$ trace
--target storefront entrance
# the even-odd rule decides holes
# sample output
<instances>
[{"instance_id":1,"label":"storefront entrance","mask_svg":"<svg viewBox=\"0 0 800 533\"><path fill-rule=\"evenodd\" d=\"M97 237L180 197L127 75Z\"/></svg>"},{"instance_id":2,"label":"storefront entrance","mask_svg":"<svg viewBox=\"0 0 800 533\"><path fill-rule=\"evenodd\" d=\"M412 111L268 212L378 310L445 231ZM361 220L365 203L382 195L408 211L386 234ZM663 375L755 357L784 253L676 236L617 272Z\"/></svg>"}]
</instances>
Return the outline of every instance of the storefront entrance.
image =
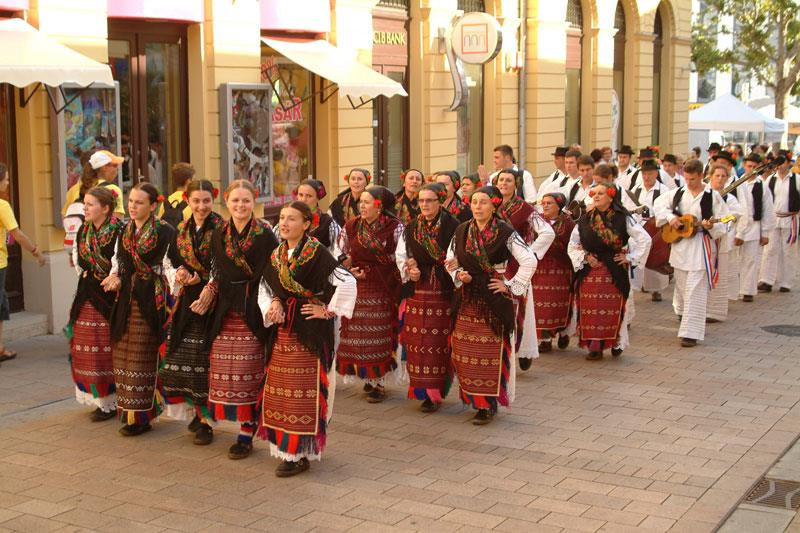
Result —
<instances>
[{"instance_id":1,"label":"storefront entrance","mask_svg":"<svg viewBox=\"0 0 800 533\"><path fill-rule=\"evenodd\" d=\"M7 166L10 177L10 184L8 190L0 195L0 197L11 204L18 223L20 219L18 189L18 178L16 161L14 88L7 84L0 84L0 161ZM8 244L8 267L6 281L6 289L10 304L11 312L23 311L24 307L22 272L21 261L21 246L14 242Z\"/></svg>"},{"instance_id":2,"label":"storefront entrance","mask_svg":"<svg viewBox=\"0 0 800 533\"><path fill-rule=\"evenodd\" d=\"M174 186L170 181L170 169L174 163L188 160L188 139L186 41L185 26L179 24L109 20L109 63L115 79L120 83L121 151L126 160L121 170L119 179L126 194L135 183L144 180L151 182L167 195L172 191Z\"/></svg>"}]
</instances>

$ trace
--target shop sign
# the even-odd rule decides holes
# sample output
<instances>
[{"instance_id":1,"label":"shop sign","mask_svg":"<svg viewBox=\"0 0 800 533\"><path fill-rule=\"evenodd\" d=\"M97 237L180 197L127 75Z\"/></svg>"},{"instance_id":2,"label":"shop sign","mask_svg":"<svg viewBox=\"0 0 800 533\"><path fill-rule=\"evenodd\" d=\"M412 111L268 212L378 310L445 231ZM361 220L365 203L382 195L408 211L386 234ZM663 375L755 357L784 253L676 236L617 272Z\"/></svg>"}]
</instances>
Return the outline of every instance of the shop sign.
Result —
<instances>
[{"instance_id":1,"label":"shop sign","mask_svg":"<svg viewBox=\"0 0 800 533\"><path fill-rule=\"evenodd\" d=\"M387 45L406 46L406 36L405 32L377 31L373 31L373 44L378 45Z\"/></svg>"},{"instance_id":2,"label":"shop sign","mask_svg":"<svg viewBox=\"0 0 800 533\"><path fill-rule=\"evenodd\" d=\"M453 25L451 33L451 44L453 51L458 58L467 63L478 64L486 63L497 57L502 45L502 36L500 24L494 17L486 13L478 12L469 12L457 20Z\"/></svg>"},{"instance_id":3,"label":"shop sign","mask_svg":"<svg viewBox=\"0 0 800 533\"><path fill-rule=\"evenodd\" d=\"M293 100L293 105L284 111L280 106L276 106L272 114L272 120L273 124L289 122L300 122L304 120L301 106L302 98L294 96Z\"/></svg>"}]
</instances>

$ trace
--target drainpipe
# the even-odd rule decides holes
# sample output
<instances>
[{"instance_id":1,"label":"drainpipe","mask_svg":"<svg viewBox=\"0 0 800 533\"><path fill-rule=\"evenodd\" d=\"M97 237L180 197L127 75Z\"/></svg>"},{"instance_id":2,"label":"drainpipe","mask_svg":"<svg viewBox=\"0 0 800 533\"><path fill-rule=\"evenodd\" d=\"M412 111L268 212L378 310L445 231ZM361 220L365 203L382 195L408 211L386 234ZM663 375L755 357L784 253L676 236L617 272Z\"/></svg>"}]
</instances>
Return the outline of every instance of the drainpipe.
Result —
<instances>
[{"instance_id":1,"label":"drainpipe","mask_svg":"<svg viewBox=\"0 0 800 533\"><path fill-rule=\"evenodd\" d=\"M519 0L520 20L519 42L520 50L520 56L521 66L519 70L518 85L518 127L519 145L518 168L522 169L526 169L526 77L527 73L526 64L526 44L527 22L527 0Z\"/></svg>"}]
</instances>

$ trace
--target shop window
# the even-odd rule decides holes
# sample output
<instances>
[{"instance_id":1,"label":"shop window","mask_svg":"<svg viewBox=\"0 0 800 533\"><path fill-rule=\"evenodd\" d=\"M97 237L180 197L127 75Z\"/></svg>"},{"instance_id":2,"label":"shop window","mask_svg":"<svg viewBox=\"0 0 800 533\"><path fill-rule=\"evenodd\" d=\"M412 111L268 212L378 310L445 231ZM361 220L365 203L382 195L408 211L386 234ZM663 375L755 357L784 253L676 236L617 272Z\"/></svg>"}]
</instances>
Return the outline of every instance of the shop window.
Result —
<instances>
[{"instance_id":1,"label":"shop window","mask_svg":"<svg viewBox=\"0 0 800 533\"><path fill-rule=\"evenodd\" d=\"M482 164L483 142L483 66L478 64L469 64L458 61L465 74L467 89L466 104L458 108L457 115L457 169L462 175L476 172L478 165Z\"/></svg>"},{"instance_id":2,"label":"shop window","mask_svg":"<svg viewBox=\"0 0 800 533\"><path fill-rule=\"evenodd\" d=\"M581 129L581 88L583 44L583 22L581 0L570 0L567 7L567 21L568 25L566 37L565 91L565 144L579 144Z\"/></svg>"},{"instance_id":3,"label":"shop window","mask_svg":"<svg viewBox=\"0 0 800 533\"><path fill-rule=\"evenodd\" d=\"M293 63L266 45L261 46L261 62L262 82L267 83L270 77L275 83L275 91L272 97L272 148L274 199L264 206L271 207L278 206L292 199L292 192L302 179L313 176L313 110L313 78L311 72Z\"/></svg>"}]
</instances>

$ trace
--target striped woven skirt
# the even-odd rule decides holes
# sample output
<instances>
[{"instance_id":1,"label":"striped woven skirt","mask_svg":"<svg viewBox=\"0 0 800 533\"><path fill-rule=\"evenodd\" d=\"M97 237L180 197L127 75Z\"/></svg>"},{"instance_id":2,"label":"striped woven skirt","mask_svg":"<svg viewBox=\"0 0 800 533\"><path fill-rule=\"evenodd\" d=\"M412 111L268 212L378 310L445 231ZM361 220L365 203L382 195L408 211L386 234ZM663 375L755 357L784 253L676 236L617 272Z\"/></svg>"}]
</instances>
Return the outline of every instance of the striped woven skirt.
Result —
<instances>
[{"instance_id":1,"label":"striped woven skirt","mask_svg":"<svg viewBox=\"0 0 800 533\"><path fill-rule=\"evenodd\" d=\"M326 443L327 421L329 417L328 406L329 383L318 356L299 341L297 335L286 327L280 326L267 369L266 382L262 393L258 436L270 442L271 455L284 460L296 461L302 458L320 459Z\"/></svg>"},{"instance_id":2,"label":"striped woven skirt","mask_svg":"<svg viewBox=\"0 0 800 533\"><path fill-rule=\"evenodd\" d=\"M551 338L568 326L573 302L572 281L572 275L573 271L571 266L558 261L549 255L545 255L539 262L535 273L532 279L532 288L534 300L537 333L540 339Z\"/></svg>"},{"instance_id":3,"label":"striped woven skirt","mask_svg":"<svg viewBox=\"0 0 800 533\"><path fill-rule=\"evenodd\" d=\"M96 407L108 413L116 409L116 397L109 323L87 299L82 305L77 318L73 325L73 336L70 344L72 377L75 384L76 399L79 403Z\"/></svg>"},{"instance_id":4,"label":"striped woven skirt","mask_svg":"<svg viewBox=\"0 0 800 533\"><path fill-rule=\"evenodd\" d=\"M607 348L613 348L617 341L621 327L626 298L622 296L613 282L613 278L605 265L601 263L598 267L592 268L590 272L581 282L578 290L577 299L578 316L577 327L581 346L585 347L591 351L601 351Z\"/></svg>"},{"instance_id":5,"label":"striped woven skirt","mask_svg":"<svg viewBox=\"0 0 800 533\"><path fill-rule=\"evenodd\" d=\"M157 390L157 375L159 360L159 339L141 314L137 301L132 297L127 330L121 339L112 346L113 366L116 383L118 413L121 421L126 424L145 424L156 418L161 411L162 406Z\"/></svg>"},{"instance_id":6,"label":"striped woven skirt","mask_svg":"<svg viewBox=\"0 0 800 533\"><path fill-rule=\"evenodd\" d=\"M337 356L337 372L342 375L354 375L364 379L380 379L396 368L395 351L397 344L396 317L397 307L391 297L387 294L380 280L368 273L367 278L357 281L357 296L352 319L341 318L341 333Z\"/></svg>"},{"instance_id":7,"label":"striped woven skirt","mask_svg":"<svg viewBox=\"0 0 800 533\"><path fill-rule=\"evenodd\" d=\"M169 349L161 363L159 374L165 402L165 414L175 419L185 419L190 414L210 419L208 404L208 382L209 356L206 342L205 319L195 317L187 322L183 329L180 341L173 349ZM169 340L166 346L171 346Z\"/></svg>"},{"instance_id":8,"label":"striped woven skirt","mask_svg":"<svg viewBox=\"0 0 800 533\"><path fill-rule=\"evenodd\" d=\"M410 382L408 393L408 399L429 400L435 403L441 403L446 396L452 383L453 372L450 354L449 338L451 325L451 301L444 297L437 282L425 281L417 282L414 295L406 300L403 328L401 334L401 343L406 356L407 366Z\"/></svg>"},{"instance_id":9,"label":"striped woven skirt","mask_svg":"<svg viewBox=\"0 0 800 533\"><path fill-rule=\"evenodd\" d=\"M243 423L256 421L255 412L265 373L265 346L251 331L242 315L230 310L223 319L221 330L211 345L209 379L209 403L213 418L217 420L226 420Z\"/></svg>"},{"instance_id":10,"label":"striped woven skirt","mask_svg":"<svg viewBox=\"0 0 800 533\"><path fill-rule=\"evenodd\" d=\"M488 409L495 414L499 405L509 406L508 386L510 378L511 348L507 340L494 332L485 318L489 312L485 303L465 298L457 315L452 336L452 361L459 383L462 402L476 409Z\"/></svg>"}]
</instances>

